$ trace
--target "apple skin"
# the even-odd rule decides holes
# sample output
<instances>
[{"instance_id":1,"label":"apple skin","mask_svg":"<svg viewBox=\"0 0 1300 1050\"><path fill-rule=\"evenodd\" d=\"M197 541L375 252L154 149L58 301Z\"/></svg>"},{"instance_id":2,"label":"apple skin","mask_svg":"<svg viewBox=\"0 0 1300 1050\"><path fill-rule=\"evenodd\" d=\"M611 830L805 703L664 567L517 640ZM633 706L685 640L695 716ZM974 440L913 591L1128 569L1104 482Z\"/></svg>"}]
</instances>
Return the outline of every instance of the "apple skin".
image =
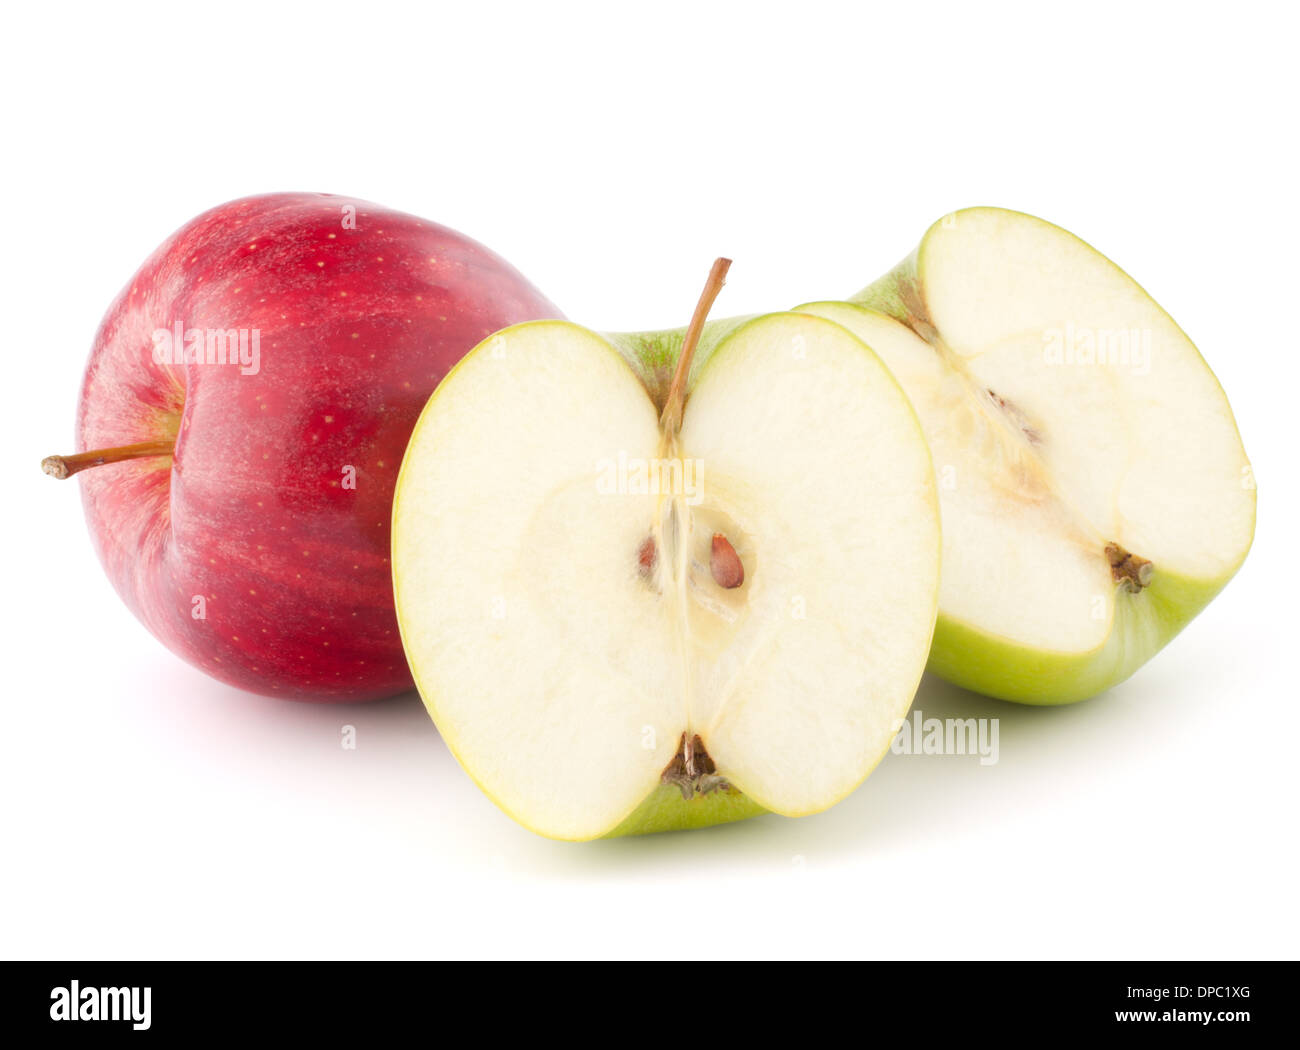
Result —
<instances>
[{"instance_id":1,"label":"apple skin","mask_svg":"<svg viewBox=\"0 0 1300 1050\"><path fill-rule=\"evenodd\" d=\"M106 573L128 607L164 645L210 675L245 690L288 699L361 702L413 688L399 639L388 560L393 488L410 432L433 389L462 356L489 333L519 321L562 316L556 308L505 261L474 241L437 224L355 199L322 194L285 193L242 198L210 210L183 227L153 253L110 307L95 340L81 392L76 431L79 452L174 438L174 454L106 464L80 474L87 525ZM153 333L179 322L194 329L256 329L260 334L260 366L254 375L231 363L157 363Z\"/></svg>"},{"instance_id":2,"label":"apple skin","mask_svg":"<svg viewBox=\"0 0 1300 1050\"><path fill-rule=\"evenodd\" d=\"M993 697L1033 705L1060 705L1087 699L1127 679L1180 632L1221 590L1228 580L1197 581L1165 571L1143 591L1141 604L1123 594L1117 602L1115 620L1105 642L1094 651L1081 655L1040 651L1017 645L941 613L937 623L927 669L956 685Z\"/></svg>"},{"instance_id":3,"label":"apple skin","mask_svg":"<svg viewBox=\"0 0 1300 1050\"><path fill-rule=\"evenodd\" d=\"M738 821L765 814L769 811L748 796L736 791L720 790L686 801L676 787L661 784L640 805L636 810L601 838L615 838L701 828Z\"/></svg>"}]
</instances>

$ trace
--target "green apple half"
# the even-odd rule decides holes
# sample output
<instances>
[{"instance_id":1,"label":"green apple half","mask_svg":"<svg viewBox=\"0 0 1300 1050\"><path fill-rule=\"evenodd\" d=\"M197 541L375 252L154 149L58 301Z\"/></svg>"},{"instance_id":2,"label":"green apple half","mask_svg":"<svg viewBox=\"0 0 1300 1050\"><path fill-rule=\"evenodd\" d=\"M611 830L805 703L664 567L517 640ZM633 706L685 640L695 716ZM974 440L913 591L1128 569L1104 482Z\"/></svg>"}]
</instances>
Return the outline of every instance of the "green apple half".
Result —
<instances>
[{"instance_id":1,"label":"green apple half","mask_svg":"<svg viewBox=\"0 0 1300 1050\"><path fill-rule=\"evenodd\" d=\"M933 467L914 410L878 357L844 327L810 315L778 314L710 325L693 353L726 266L720 266L688 331L612 338L560 321L523 324L498 333L473 350L439 386L414 430L397 483L392 556L397 609L408 661L431 716L462 767L503 810L536 833L571 840L708 825L771 811L793 817L823 810L853 791L885 753L920 681L937 611L940 539Z\"/></svg>"},{"instance_id":2,"label":"green apple half","mask_svg":"<svg viewBox=\"0 0 1300 1050\"><path fill-rule=\"evenodd\" d=\"M930 661L930 670L962 686L1004 699L1044 704L1078 701L1122 681L1156 653L1218 593L1243 562L1252 541L1255 516L1254 480L1225 394L1196 348L1165 312L1125 273L1077 237L1034 217L999 209L981 208L957 212L932 226L915 252L892 272L847 302L817 303L799 308L847 327L878 353L911 398L930 444L939 483L944 539L940 609Z\"/></svg>"}]
</instances>

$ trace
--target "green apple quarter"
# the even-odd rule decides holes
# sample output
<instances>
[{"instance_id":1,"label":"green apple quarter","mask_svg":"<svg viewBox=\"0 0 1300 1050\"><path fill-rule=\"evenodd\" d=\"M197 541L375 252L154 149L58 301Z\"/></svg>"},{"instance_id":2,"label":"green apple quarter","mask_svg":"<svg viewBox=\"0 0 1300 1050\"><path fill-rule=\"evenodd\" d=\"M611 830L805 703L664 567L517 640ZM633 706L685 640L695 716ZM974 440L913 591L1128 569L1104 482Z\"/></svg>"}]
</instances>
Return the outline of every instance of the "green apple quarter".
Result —
<instances>
[{"instance_id":1,"label":"green apple quarter","mask_svg":"<svg viewBox=\"0 0 1300 1050\"><path fill-rule=\"evenodd\" d=\"M1092 696L1127 678L1173 638L1220 591L1241 565L1252 543L1256 500L1252 473L1225 393L1192 342L1135 281L1086 243L1054 225L1018 212L979 207L950 215L931 227L916 250L893 271L846 302L820 302L798 308L846 327L878 354L911 398L932 451L944 524L940 611L928 667L951 682L992 696L1033 704L1067 703Z\"/></svg>"}]
</instances>

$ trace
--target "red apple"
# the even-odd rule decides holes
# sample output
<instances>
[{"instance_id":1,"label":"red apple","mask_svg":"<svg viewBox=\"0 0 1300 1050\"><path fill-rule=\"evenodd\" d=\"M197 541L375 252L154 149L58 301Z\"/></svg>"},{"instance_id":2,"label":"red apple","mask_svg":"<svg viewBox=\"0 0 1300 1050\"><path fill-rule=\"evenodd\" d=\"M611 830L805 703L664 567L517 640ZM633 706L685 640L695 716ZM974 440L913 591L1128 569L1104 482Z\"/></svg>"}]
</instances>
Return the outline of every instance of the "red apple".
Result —
<instances>
[{"instance_id":1,"label":"red apple","mask_svg":"<svg viewBox=\"0 0 1300 1050\"><path fill-rule=\"evenodd\" d=\"M416 418L436 385L466 352L499 327L561 314L502 258L450 229L365 202L325 194L276 194L236 200L198 216L155 251L111 306L97 334L85 376L77 423L78 456L48 458L44 468L59 477L80 473L87 524L108 575L131 611L169 648L219 680L259 693L297 699L351 701L383 697L412 687L395 620L389 562L391 502L398 468Z\"/></svg>"}]
</instances>

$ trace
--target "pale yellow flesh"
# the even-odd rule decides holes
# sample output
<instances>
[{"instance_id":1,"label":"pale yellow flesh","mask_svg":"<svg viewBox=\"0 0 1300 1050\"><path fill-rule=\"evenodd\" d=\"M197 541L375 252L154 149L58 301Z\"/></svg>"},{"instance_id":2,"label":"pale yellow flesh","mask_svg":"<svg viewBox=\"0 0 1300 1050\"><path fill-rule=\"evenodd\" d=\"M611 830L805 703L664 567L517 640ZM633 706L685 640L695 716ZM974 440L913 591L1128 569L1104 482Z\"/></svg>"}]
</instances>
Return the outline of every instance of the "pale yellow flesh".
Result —
<instances>
[{"instance_id":1,"label":"pale yellow flesh","mask_svg":"<svg viewBox=\"0 0 1300 1050\"><path fill-rule=\"evenodd\" d=\"M404 643L421 693L450 748L483 789L520 823L552 837L583 840L611 832L656 790L684 732L698 735L731 787L769 810L793 816L826 808L852 790L882 756L919 682L936 613L939 534L932 465L912 409L878 359L842 327L815 318L776 314L746 324L717 349L694 384L678 441L666 448L651 399L613 348L601 336L567 323L543 322L510 329L475 350L441 386L416 427L399 480L394 519L394 576ZM747 569L744 585L720 589L708 573L710 539L720 529L732 540ZM638 491L637 466L671 456L689 483L671 494ZM649 574L640 571L637 553L651 536L659 554Z\"/></svg>"}]
</instances>

